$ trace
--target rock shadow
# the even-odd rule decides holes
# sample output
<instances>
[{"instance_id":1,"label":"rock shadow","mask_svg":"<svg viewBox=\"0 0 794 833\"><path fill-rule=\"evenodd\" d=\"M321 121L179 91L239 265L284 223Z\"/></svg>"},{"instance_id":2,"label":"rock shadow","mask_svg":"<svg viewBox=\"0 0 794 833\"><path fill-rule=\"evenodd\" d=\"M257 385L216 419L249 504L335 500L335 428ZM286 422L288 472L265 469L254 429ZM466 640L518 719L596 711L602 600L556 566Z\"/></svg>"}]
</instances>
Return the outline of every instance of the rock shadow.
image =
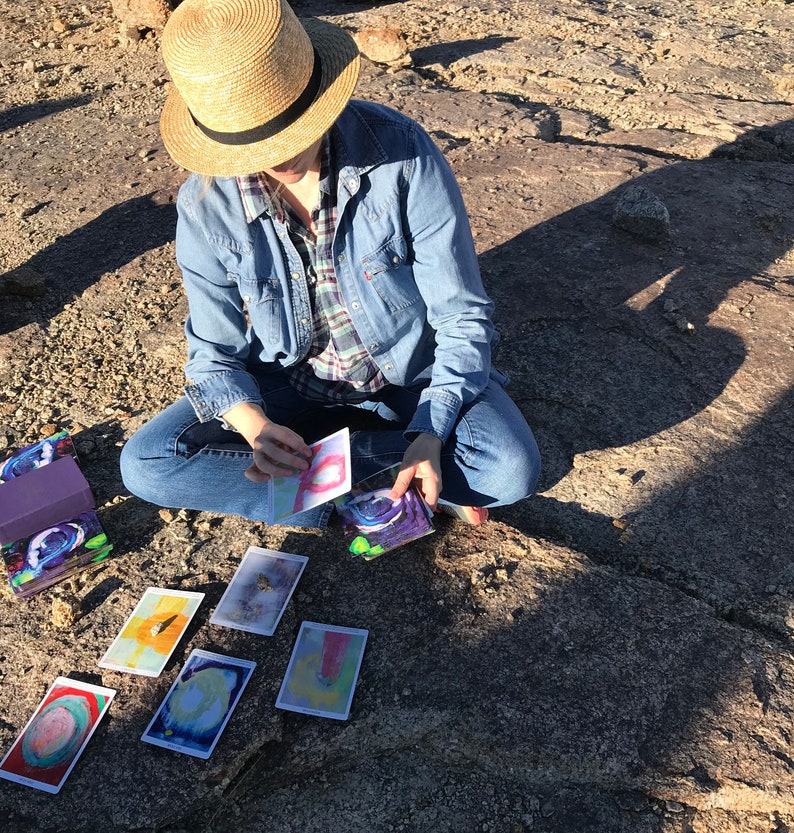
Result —
<instances>
[{"instance_id":1,"label":"rock shadow","mask_svg":"<svg viewBox=\"0 0 794 833\"><path fill-rule=\"evenodd\" d=\"M57 100L45 100L9 108L0 112L0 132L8 132L28 123L58 112L83 106L93 100L93 95L79 95Z\"/></svg>"},{"instance_id":2,"label":"rock shadow","mask_svg":"<svg viewBox=\"0 0 794 833\"><path fill-rule=\"evenodd\" d=\"M442 43L437 43L424 47L420 47L410 52L414 64L418 69L434 64L441 64L447 66L453 62L490 50L496 50L518 39L517 37L489 36L484 38L468 39Z\"/></svg>"}]
</instances>

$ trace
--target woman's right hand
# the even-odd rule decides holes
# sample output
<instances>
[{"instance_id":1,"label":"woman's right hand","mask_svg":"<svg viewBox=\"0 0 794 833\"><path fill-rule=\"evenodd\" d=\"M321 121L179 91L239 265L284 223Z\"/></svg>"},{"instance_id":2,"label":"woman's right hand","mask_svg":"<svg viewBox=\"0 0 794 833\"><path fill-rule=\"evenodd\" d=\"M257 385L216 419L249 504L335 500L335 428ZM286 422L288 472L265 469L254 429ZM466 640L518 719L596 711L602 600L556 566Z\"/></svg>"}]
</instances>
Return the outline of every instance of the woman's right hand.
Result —
<instances>
[{"instance_id":1,"label":"woman's right hand","mask_svg":"<svg viewBox=\"0 0 794 833\"><path fill-rule=\"evenodd\" d=\"M267 421L252 443L253 461L244 474L247 478L255 482L264 482L275 476L291 476L308 468L311 457L311 450L299 435L285 426Z\"/></svg>"},{"instance_id":2,"label":"woman's right hand","mask_svg":"<svg viewBox=\"0 0 794 833\"><path fill-rule=\"evenodd\" d=\"M253 462L244 473L247 478L255 482L263 482L275 476L291 476L298 472L308 468L312 453L309 447L298 434L287 427L271 421L267 418L262 407L254 403L240 403L222 415L224 420L242 435L253 450Z\"/></svg>"}]
</instances>

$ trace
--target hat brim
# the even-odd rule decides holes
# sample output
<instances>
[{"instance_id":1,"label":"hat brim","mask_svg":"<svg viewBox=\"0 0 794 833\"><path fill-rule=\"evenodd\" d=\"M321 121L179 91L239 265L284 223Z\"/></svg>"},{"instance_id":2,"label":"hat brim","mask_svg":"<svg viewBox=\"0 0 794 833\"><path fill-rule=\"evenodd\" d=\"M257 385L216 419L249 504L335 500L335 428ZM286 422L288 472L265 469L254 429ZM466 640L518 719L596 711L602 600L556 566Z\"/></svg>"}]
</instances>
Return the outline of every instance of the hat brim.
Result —
<instances>
[{"instance_id":1,"label":"hat brim","mask_svg":"<svg viewBox=\"0 0 794 833\"><path fill-rule=\"evenodd\" d=\"M287 127L268 139L245 145L222 144L206 136L195 123L185 102L173 83L161 114L160 129L166 150L175 162L190 171L215 176L232 176L256 173L282 164L309 147L329 129L350 100L358 78L360 62L358 49L352 37L338 26L314 19L301 21L320 59L322 74L319 90L312 104Z\"/></svg>"}]
</instances>

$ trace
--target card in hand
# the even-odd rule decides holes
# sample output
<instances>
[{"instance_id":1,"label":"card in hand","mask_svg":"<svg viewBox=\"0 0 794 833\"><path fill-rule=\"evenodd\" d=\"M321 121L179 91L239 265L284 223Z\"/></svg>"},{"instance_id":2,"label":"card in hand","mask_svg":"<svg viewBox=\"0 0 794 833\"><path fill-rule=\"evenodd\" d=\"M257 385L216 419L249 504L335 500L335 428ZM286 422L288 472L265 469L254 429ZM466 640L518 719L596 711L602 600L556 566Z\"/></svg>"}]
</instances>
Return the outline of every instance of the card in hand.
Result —
<instances>
[{"instance_id":1,"label":"card in hand","mask_svg":"<svg viewBox=\"0 0 794 833\"><path fill-rule=\"evenodd\" d=\"M325 503L349 491L351 483L350 444L348 428L343 429L309 446L313 454L310 467L289 477L275 477L270 480L268 515L270 525L278 522L287 523L290 517Z\"/></svg>"}]
</instances>

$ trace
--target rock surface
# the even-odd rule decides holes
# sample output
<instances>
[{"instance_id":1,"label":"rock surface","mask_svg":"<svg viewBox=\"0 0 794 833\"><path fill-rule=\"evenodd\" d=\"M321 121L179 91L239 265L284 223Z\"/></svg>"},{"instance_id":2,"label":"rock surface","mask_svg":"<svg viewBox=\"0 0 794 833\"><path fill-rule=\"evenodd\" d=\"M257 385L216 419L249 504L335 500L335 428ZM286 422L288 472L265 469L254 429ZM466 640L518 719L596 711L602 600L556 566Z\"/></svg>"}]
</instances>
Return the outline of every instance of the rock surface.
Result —
<instances>
[{"instance_id":1,"label":"rock surface","mask_svg":"<svg viewBox=\"0 0 794 833\"><path fill-rule=\"evenodd\" d=\"M337 526L322 534L194 513L162 513L125 493L118 472L119 447L137 427L181 393L185 304L173 255L174 197L183 176L163 151L156 125L168 85L154 32L136 42L122 35L111 6L103 2L28 4L0 0L3 165L0 172L0 286L21 269L43 277L44 295L3 295L0 352L0 448L30 443L51 426L70 428L116 556L62 588L22 601L0 599L0 752L8 749L55 677L62 674L118 689L112 707L57 798L6 781L0 791L0 831L54 831L396 831L778 833L794 828L792 478L794 451L794 78L791 6L783 2L564 0L455 0L438 4L300 1L298 13L325 15L355 32L387 29L402 33L412 65L388 67L365 60L357 94L399 107L426 124L461 181L503 340L497 362L511 377L511 392L537 433L546 467L538 494L474 530L441 517L436 534L363 566L346 558ZM191 649L198 647L256 660L257 670L210 760L204 762L142 744L139 737ZM275 697L302 619L368 628L370 636L350 719L345 724L275 710ZM161 677L152 680L100 669L97 663L147 585L201 590L206 600ZM309 555L309 565L274 637L266 639L208 625L209 616L249 544ZM669 239L662 245L615 231L612 221L620 196L632 185L656 194L669 211Z\"/></svg>"}]
</instances>

